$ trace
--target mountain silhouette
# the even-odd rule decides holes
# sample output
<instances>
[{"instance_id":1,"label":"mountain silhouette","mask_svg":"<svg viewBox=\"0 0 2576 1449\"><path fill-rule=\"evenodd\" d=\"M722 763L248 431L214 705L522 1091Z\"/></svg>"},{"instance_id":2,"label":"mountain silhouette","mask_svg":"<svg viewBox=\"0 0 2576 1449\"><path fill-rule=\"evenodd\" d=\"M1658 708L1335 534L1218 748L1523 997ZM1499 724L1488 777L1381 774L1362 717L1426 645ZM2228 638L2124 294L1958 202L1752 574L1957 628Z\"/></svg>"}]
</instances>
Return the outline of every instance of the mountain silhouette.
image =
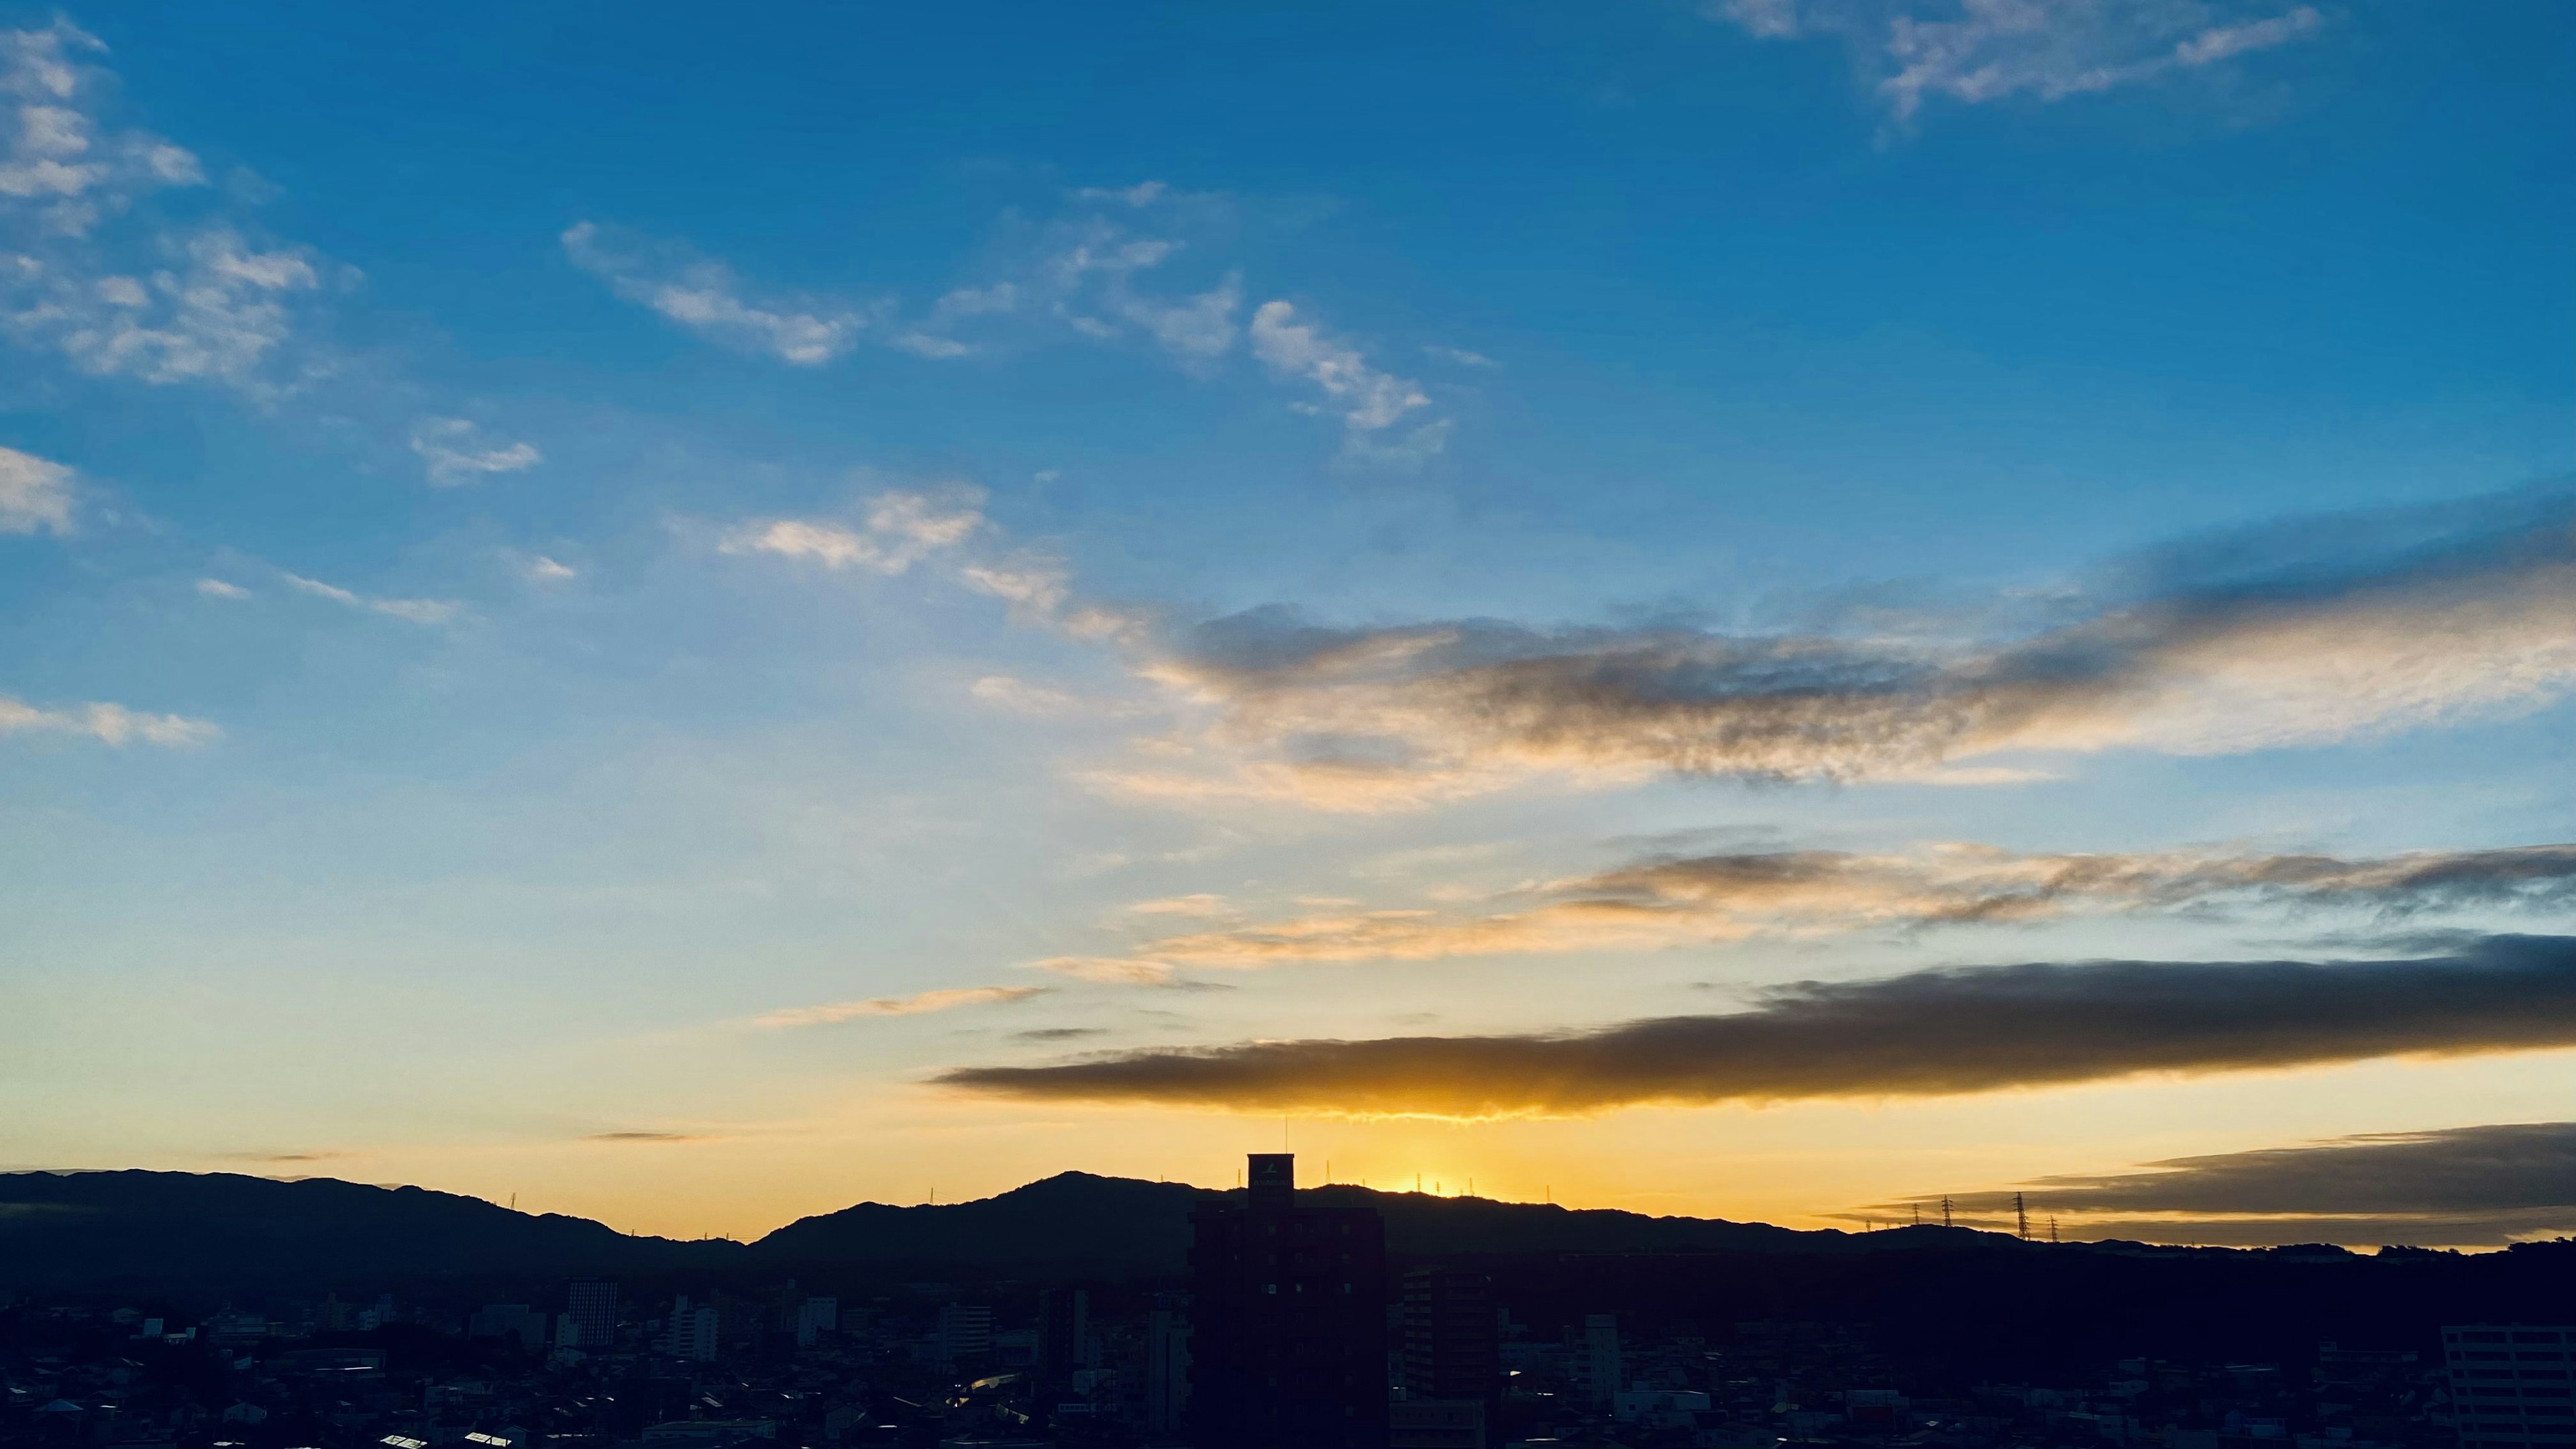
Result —
<instances>
[{"instance_id":1,"label":"mountain silhouette","mask_svg":"<svg viewBox=\"0 0 2576 1449\"><path fill-rule=\"evenodd\" d=\"M749 1245L721 1239L686 1241L629 1235L583 1217L522 1213L462 1194L338 1181L138 1171L0 1173L0 1284L65 1286L156 1283L393 1281L530 1274L657 1274L747 1268L916 1266L924 1271L1027 1276L1165 1277L1183 1271L1192 1206L1222 1194L1199 1187L1067 1172L974 1202L905 1206L868 1202L791 1223ZM1931 1228L1861 1235L1744 1223L1331 1186L1312 1192L1372 1203L1387 1221L1389 1248L1398 1255L1729 1252L1844 1252L1931 1244L2017 1246L2008 1236Z\"/></svg>"},{"instance_id":2,"label":"mountain silhouette","mask_svg":"<svg viewBox=\"0 0 2576 1449\"><path fill-rule=\"evenodd\" d=\"M535 1273L627 1273L712 1265L740 1257L741 1245L631 1236L579 1216L522 1213L468 1196L408 1186L378 1187L325 1178L283 1180L228 1173L129 1171L0 1173L0 1283L27 1286L179 1285L230 1282L396 1281Z\"/></svg>"}]
</instances>

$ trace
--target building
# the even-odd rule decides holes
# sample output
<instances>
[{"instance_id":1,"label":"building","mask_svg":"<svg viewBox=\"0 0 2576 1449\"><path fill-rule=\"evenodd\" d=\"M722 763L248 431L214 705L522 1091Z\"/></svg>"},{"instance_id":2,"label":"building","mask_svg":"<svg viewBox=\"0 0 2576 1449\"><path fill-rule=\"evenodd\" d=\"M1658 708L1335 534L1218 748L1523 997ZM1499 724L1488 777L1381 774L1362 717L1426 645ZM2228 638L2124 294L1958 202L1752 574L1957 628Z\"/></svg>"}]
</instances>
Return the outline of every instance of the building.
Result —
<instances>
[{"instance_id":1,"label":"building","mask_svg":"<svg viewBox=\"0 0 2576 1449\"><path fill-rule=\"evenodd\" d=\"M719 1310L713 1305L692 1305L688 1296L679 1296L667 1321L662 1347L675 1357L702 1362L711 1362L718 1357L720 1318Z\"/></svg>"},{"instance_id":2,"label":"building","mask_svg":"<svg viewBox=\"0 0 2576 1449\"><path fill-rule=\"evenodd\" d=\"M2576 1449L2576 1399L2571 1399L2576 1367L2576 1327L2509 1325L2444 1326L2442 1335L2458 1437L2462 1449Z\"/></svg>"},{"instance_id":3,"label":"building","mask_svg":"<svg viewBox=\"0 0 2576 1449\"><path fill-rule=\"evenodd\" d=\"M838 1324L837 1298L826 1296L808 1296L799 1303L795 1317L795 1341L799 1347L812 1347L821 1334L837 1332Z\"/></svg>"},{"instance_id":4,"label":"building","mask_svg":"<svg viewBox=\"0 0 2576 1449\"><path fill-rule=\"evenodd\" d=\"M1498 1440L1502 1381L1499 1320L1490 1279L1484 1274L1427 1266L1407 1272L1402 1284L1400 1352L1405 1399L1418 1404L1439 1403L1474 1405L1474 1414L1407 1416L1439 1419L1442 1446L1455 1442L1467 1449L1486 1449ZM1473 1433L1460 1439L1455 1426L1462 1417L1476 1420Z\"/></svg>"},{"instance_id":5,"label":"building","mask_svg":"<svg viewBox=\"0 0 2576 1449\"><path fill-rule=\"evenodd\" d=\"M598 1278L574 1278L567 1283L567 1314L577 1329L577 1346L594 1351L615 1347L619 1317L618 1285L615 1280Z\"/></svg>"},{"instance_id":6,"label":"building","mask_svg":"<svg viewBox=\"0 0 2576 1449\"><path fill-rule=\"evenodd\" d=\"M493 1304L477 1309L469 1318L467 1332L469 1337L486 1338L514 1338L524 1350L541 1351L548 1345L547 1315L524 1304Z\"/></svg>"},{"instance_id":7,"label":"building","mask_svg":"<svg viewBox=\"0 0 2576 1449\"><path fill-rule=\"evenodd\" d=\"M940 1308L937 1326L939 1352L944 1360L952 1365L989 1356L993 1348L992 1311L990 1306L951 1304Z\"/></svg>"},{"instance_id":8,"label":"building","mask_svg":"<svg viewBox=\"0 0 2576 1449\"><path fill-rule=\"evenodd\" d=\"M1035 1384L1041 1403L1049 1406L1071 1394L1075 1371L1095 1366L1090 1351L1089 1303L1087 1290L1058 1288L1042 1291L1040 1302Z\"/></svg>"},{"instance_id":9,"label":"building","mask_svg":"<svg viewBox=\"0 0 2576 1449\"><path fill-rule=\"evenodd\" d=\"M1624 1368L1616 1314L1595 1314L1586 1317L1579 1349L1578 1368L1590 1402L1598 1407L1609 1408L1622 1385Z\"/></svg>"},{"instance_id":10,"label":"building","mask_svg":"<svg viewBox=\"0 0 2576 1449\"><path fill-rule=\"evenodd\" d=\"M1190 1333L1187 1312L1171 1307L1156 1307L1149 1315L1146 1340L1145 1427L1149 1435L1162 1436L1180 1433L1186 1422L1186 1407L1189 1399Z\"/></svg>"},{"instance_id":11,"label":"building","mask_svg":"<svg viewBox=\"0 0 2576 1449\"><path fill-rule=\"evenodd\" d=\"M1484 1449L1495 1442L1483 1403L1470 1399L1416 1399L1410 1397L1388 1404L1388 1449Z\"/></svg>"},{"instance_id":12,"label":"building","mask_svg":"<svg viewBox=\"0 0 2576 1449\"><path fill-rule=\"evenodd\" d=\"M1244 1195L1199 1205L1192 1213L1189 1424L1195 1442L1235 1449L1378 1449L1387 1442L1387 1341L1384 1227L1375 1209L1353 1200L1319 1202L1296 1191L1292 1154L1251 1155Z\"/></svg>"}]
</instances>

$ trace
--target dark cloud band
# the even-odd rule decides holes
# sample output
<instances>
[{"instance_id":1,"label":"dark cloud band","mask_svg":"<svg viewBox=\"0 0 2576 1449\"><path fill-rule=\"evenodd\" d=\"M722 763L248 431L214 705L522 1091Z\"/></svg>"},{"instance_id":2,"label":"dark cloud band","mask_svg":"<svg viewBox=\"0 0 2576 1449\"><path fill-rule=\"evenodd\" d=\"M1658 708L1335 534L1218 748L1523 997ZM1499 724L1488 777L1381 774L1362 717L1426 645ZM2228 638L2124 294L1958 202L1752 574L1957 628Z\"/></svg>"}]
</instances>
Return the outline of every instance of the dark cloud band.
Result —
<instances>
[{"instance_id":1,"label":"dark cloud band","mask_svg":"<svg viewBox=\"0 0 2576 1449\"><path fill-rule=\"evenodd\" d=\"M2396 961L2130 962L2038 963L1935 970L1855 983L1801 983L1769 991L1747 1012L1638 1020L1584 1033L1253 1042L1209 1048L1131 1052L1047 1066L958 1068L936 1079L949 1087L1002 1096L1272 1110L1461 1116L1585 1113L1638 1104L1948 1095L2162 1073L2194 1074L2417 1054L2456 1055L2576 1045L2576 938L2490 936L2449 955Z\"/></svg>"},{"instance_id":2,"label":"dark cloud band","mask_svg":"<svg viewBox=\"0 0 2576 1449\"><path fill-rule=\"evenodd\" d=\"M2315 1241L2484 1246L2576 1228L2576 1122L2483 1125L2433 1131L2368 1134L2306 1145L2172 1159L2123 1173L2038 1179L2023 1191L2028 1212L2069 1216L2085 1235L2227 1244ZM1962 1223L2010 1227L2012 1191L1956 1195L1952 1204ZM1929 1195L1849 1215L1886 1221L1938 1200Z\"/></svg>"}]
</instances>

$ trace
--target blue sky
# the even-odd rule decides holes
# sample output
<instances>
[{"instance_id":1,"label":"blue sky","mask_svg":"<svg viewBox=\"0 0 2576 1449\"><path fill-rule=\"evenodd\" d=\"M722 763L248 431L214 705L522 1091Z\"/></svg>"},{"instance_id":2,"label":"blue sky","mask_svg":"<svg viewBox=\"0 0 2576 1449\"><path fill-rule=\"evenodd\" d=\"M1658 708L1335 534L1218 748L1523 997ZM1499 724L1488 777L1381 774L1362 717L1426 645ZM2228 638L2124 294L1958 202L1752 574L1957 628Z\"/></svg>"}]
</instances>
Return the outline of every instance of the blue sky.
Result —
<instances>
[{"instance_id":1,"label":"blue sky","mask_svg":"<svg viewBox=\"0 0 2576 1449\"><path fill-rule=\"evenodd\" d=\"M1859 1071L1846 1091L1710 1079L1707 1046L1663 1086L1543 1102L1444 1081L1340 1078L1301 1057L1210 1086L1155 1075L1260 1041L1512 1038L1777 1009L1799 982L1907 984L1931 968L2085 963L2436 960L2526 990L2483 940L2566 930L2575 642L2568 69L2576 37L2564 9L2113 0L1726 0L1704 7L785 7L731 17L655 7L463 6L421 17L307 4L9 11L0 288L0 903L18 924L0 960L2 1159L21 1165L290 1166L508 1195L653 1231L746 1231L859 1198L993 1189L1067 1166L1217 1180L1289 1110L1350 1173L1451 1176L1615 1204L1822 1222L1878 1201L2374 1132L2445 1132L2550 1115L2571 1059L2547 1041L2335 1039L1986 1083ZM2317 1236L2211 1210L2171 1234ZM1073 1070L1111 1053L1123 1077L978 1078L989 1067Z\"/></svg>"}]
</instances>

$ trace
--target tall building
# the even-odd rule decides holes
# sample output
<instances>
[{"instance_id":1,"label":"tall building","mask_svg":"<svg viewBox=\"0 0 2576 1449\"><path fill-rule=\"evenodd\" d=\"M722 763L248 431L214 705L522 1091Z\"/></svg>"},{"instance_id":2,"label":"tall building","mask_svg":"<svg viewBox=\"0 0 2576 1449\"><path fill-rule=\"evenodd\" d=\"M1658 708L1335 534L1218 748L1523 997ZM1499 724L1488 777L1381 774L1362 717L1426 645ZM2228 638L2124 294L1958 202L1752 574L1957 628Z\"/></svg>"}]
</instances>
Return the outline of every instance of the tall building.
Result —
<instances>
[{"instance_id":1,"label":"tall building","mask_svg":"<svg viewBox=\"0 0 2576 1449\"><path fill-rule=\"evenodd\" d=\"M821 1334L836 1332L838 1325L837 1298L826 1296L807 1296L798 1304L795 1317L795 1341L799 1347L812 1347Z\"/></svg>"},{"instance_id":2,"label":"tall building","mask_svg":"<svg viewBox=\"0 0 2576 1449\"><path fill-rule=\"evenodd\" d=\"M1623 1383L1624 1367L1616 1314L1596 1314L1586 1317L1579 1361L1588 1398L1596 1406L1610 1406Z\"/></svg>"},{"instance_id":3,"label":"tall building","mask_svg":"<svg viewBox=\"0 0 2576 1449\"><path fill-rule=\"evenodd\" d=\"M1479 1449L1498 1443L1501 1385L1499 1322L1491 1282L1484 1274L1429 1266L1405 1273L1402 1284L1400 1353L1407 1400L1473 1407L1478 1411L1426 1416L1463 1431L1442 1436L1441 1443Z\"/></svg>"},{"instance_id":4,"label":"tall building","mask_svg":"<svg viewBox=\"0 0 2576 1449\"><path fill-rule=\"evenodd\" d=\"M664 1350L679 1358L703 1362L713 1361L718 1357L720 1314L714 1305L692 1305L688 1297L682 1294L677 1300L666 1325L664 1340Z\"/></svg>"},{"instance_id":5,"label":"tall building","mask_svg":"<svg viewBox=\"0 0 2576 1449\"><path fill-rule=\"evenodd\" d=\"M1384 1225L1375 1210L1360 1203L1320 1204L1296 1191L1292 1154L1251 1155L1244 1197L1203 1204L1193 1212L1189 1422L1195 1442L1235 1449L1379 1449L1386 1443L1387 1371Z\"/></svg>"},{"instance_id":6,"label":"tall building","mask_svg":"<svg viewBox=\"0 0 2576 1449\"><path fill-rule=\"evenodd\" d=\"M595 1351L614 1347L619 1317L618 1285L615 1280L598 1278L574 1278L567 1283L567 1314L576 1326L579 1347Z\"/></svg>"},{"instance_id":7,"label":"tall building","mask_svg":"<svg viewBox=\"0 0 2576 1449\"><path fill-rule=\"evenodd\" d=\"M1090 1367L1088 1348L1090 1335L1087 1290L1056 1288L1041 1292L1035 1386L1047 1406L1069 1395L1075 1370Z\"/></svg>"},{"instance_id":8,"label":"tall building","mask_svg":"<svg viewBox=\"0 0 2576 1449\"><path fill-rule=\"evenodd\" d=\"M2443 1327L2442 1334L2457 1431L2462 1449L2576 1449L2576 1378L2576 1326L2473 1325Z\"/></svg>"},{"instance_id":9,"label":"tall building","mask_svg":"<svg viewBox=\"0 0 2576 1449\"><path fill-rule=\"evenodd\" d=\"M1156 1307L1149 1315L1146 1344L1145 1425L1147 1433L1158 1436L1178 1433L1186 1423L1186 1407L1189 1398L1190 1332L1187 1312L1169 1307Z\"/></svg>"},{"instance_id":10,"label":"tall building","mask_svg":"<svg viewBox=\"0 0 2576 1449\"><path fill-rule=\"evenodd\" d=\"M992 1351L992 1311L990 1306L951 1304L941 1308L938 1317L938 1340L942 1356L952 1365L986 1356Z\"/></svg>"}]
</instances>

